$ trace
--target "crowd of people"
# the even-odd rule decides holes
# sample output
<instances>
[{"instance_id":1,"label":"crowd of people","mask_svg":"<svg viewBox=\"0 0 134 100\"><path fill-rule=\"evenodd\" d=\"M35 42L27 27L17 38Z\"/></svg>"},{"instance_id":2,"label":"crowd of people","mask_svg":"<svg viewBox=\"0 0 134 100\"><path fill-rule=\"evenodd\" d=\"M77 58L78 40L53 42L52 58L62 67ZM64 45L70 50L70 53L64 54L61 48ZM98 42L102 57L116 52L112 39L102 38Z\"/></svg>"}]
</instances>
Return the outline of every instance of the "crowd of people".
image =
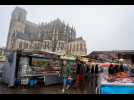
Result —
<instances>
[{"instance_id":1,"label":"crowd of people","mask_svg":"<svg viewBox=\"0 0 134 100\"><path fill-rule=\"evenodd\" d=\"M72 85L72 88L79 89L84 89L85 84L89 84L87 85L91 88L89 90L91 89L95 91L96 87L97 87L98 83L99 74L102 72L104 72L103 68L101 68L99 64L95 63L90 63L92 62L85 63L85 62L78 59L76 61L76 65L74 69L73 68L66 59L65 61L64 59L62 68L61 73L61 75L63 79L63 85L62 92L64 93L66 89L69 89ZM131 72L129 73L134 74L134 70L132 70L130 71L131 68L126 64L110 64L110 66L108 68L108 75L109 75L113 76L112 75L117 73L120 72ZM75 68L75 72L74 74L74 70Z\"/></svg>"},{"instance_id":2,"label":"crowd of people","mask_svg":"<svg viewBox=\"0 0 134 100\"><path fill-rule=\"evenodd\" d=\"M76 77L72 77L74 76L73 73L74 75L73 70L71 65L70 67L70 64L66 61L68 60L64 60L63 63L63 65L61 70L61 74L63 81L63 85L62 92L64 93L66 89L68 89L72 86L73 88L80 89L84 89L85 83L88 83L88 85L91 85L89 86L95 89L97 85L98 73L99 75L100 70L98 66L98 64L88 64L84 62L79 60L78 58L76 61L76 68L75 72L76 76L75 74Z\"/></svg>"},{"instance_id":3,"label":"crowd of people","mask_svg":"<svg viewBox=\"0 0 134 100\"><path fill-rule=\"evenodd\" d=\"M124 72L124 73L128 73L129 76L132 76L132 74L134 74L134 71L133 70L134 70L134 67L132 65L128 65L128 64L115 64L115 65L114 64L110 64L109 68L108 68L108 73L109 73L109 75L112 75L117 73ZM133 76L134 76L134 75Z\"/></svg>"}]
</instances>

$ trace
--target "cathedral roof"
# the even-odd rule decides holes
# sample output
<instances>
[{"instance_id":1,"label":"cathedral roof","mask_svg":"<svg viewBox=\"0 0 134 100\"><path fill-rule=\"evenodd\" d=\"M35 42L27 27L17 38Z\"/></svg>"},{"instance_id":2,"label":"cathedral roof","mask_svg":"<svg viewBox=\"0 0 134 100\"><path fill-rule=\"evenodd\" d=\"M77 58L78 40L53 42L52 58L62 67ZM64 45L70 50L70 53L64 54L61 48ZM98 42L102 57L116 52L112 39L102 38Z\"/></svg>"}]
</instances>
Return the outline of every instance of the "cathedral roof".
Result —
<instances>
[{"instance_id":1,"label":"cathedral roof","mask_svg":"<svg viewBox=\"0 0 134 100\"><path fill-rule=\"evenodd\" d=\"M50 22L51 23L61 24L65 24L58 18Z\"/></svg>"}]
</instances>

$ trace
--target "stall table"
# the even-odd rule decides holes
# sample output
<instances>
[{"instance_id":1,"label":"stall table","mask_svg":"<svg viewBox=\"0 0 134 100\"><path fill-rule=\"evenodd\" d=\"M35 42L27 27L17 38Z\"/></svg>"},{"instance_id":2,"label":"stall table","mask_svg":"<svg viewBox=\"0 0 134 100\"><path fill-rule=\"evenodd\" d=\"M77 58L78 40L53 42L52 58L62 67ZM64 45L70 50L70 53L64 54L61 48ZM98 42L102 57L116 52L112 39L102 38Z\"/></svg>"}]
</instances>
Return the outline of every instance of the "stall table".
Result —
<instances>
[{"instance_id":1,"label":"stall table","mask_svg":"<svg viewBox=\"0 0 134 100\"><path fill-rule=\"evenodd\" d=\"M46 87L48 85L58 84L62 83L62 79L60 78L59 74L55 73L47 73L45 76L45 83Z\"/></svg>"},{"instance_id":2,"label":"stall table","mask_svg":"<svg viewBox=\"0 0 134 100\"><path fill-rule=\"evenodd\" d=\"M102 77L101 78L99 88L99 93L102 94L134 94L134 83L132 82L121 82L119 81L109 82L105 79ZM126 79L127 81L127 78Z\"/></svg>"}]
</instances>

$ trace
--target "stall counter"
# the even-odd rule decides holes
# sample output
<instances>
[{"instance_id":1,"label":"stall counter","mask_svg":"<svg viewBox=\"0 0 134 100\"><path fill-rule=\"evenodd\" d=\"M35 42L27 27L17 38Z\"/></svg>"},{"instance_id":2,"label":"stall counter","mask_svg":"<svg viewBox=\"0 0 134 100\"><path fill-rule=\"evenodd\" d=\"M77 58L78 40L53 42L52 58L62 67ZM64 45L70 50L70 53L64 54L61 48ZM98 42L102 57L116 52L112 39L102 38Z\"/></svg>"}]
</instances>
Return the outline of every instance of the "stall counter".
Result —
<instances>
[{"instance_id":1,"label":"stall counter","mask_svg":"<svg viewBox=\"0 0 134 100\"><path fill-rule=\"evenodd\" d=\"M127 79L128 78L123 79L126 80L123 82L124 81L120 82L121 81L108 82L102 75L100 80L99 87L99 93L102 94L134 94L134 83L132 82L125 82Z\"/></svg>"}]
</instances>

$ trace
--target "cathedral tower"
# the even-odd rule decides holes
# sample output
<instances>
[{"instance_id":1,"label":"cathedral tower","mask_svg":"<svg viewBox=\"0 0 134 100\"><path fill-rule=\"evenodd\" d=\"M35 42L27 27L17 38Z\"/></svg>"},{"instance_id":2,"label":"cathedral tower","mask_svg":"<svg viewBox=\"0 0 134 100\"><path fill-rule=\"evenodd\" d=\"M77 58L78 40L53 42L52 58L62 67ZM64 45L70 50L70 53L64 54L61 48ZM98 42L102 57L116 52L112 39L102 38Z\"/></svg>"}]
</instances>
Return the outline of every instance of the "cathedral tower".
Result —
<instances>
[{"instance_id":1,"label":"cathedral tower","mask_svg":"<svg viewBox=\"0 0 134 100\"><path fill-rule=\"evenodd\" d=\"M7 40L7 49L11 49L14 41L12 40L14 40L17 33L24 33L25 28L25 24L26 16L27 12L23 9L18 7L16 7L11 16L9 30Z\"/></svg>"}]
</instances>

